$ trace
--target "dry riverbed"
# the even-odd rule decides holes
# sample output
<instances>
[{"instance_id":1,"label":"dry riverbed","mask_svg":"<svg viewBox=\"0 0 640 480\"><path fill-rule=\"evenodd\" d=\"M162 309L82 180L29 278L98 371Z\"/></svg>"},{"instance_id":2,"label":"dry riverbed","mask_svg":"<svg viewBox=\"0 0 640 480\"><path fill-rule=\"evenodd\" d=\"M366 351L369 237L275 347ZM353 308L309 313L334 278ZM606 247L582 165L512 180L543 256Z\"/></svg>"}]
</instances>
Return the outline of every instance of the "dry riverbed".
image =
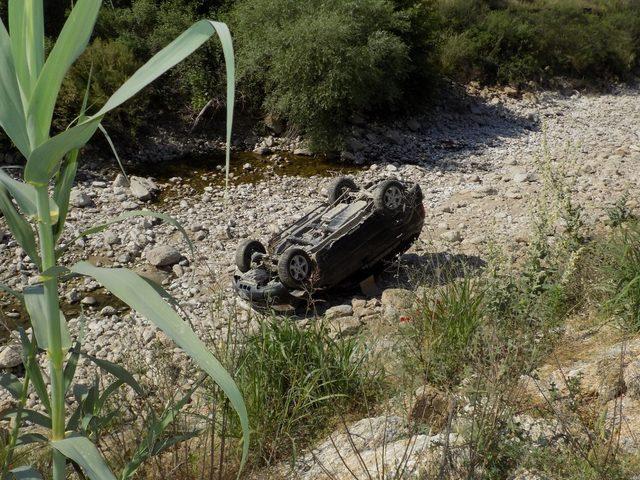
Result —
<instances>
[{"instance_id":1,"label":"dry riverbed","mask_svg":"<svg viewBox=\"0 0 640 480\"><path fill-rule=\"evenodd\" d=\"M68 236L129 210L147 208L172 215L185 226L195 244L195 259L177 229L146 219L132 219L112 226L105 232L73 243L63 260L68 263L87 257L104 266L128 266L161 282L180 303L186 317L203 336L212 337L225 326L229 311L238 309L229 286L236 243L246 237L264 240L322 200L331 176L346 171L360 184L391 176L420 183L424 193L427 216L422 236L400 263L412 268L455 259L478 266L498 247L516 261L530 242L534 212L550 207L548 194L553 179L561 179L584 209L584 220L590 225L604 225L607 210L628 191L630 205L635 207L640 191L640 89L620 88L608 94L589 95L543 92L516 98L500 93L470 91L450 105L445 102L428 115L392 125L367 125L357 120L343 157L360 165L356 168L343 163L328 164L319 172L308 169L290 169L300 157L281 155L277 145L290 146L285 140L267 137L254 146L263 155L240 159L228 191L223 188L220 169L209 169L199 159L197 174L173 170L170 179L161 166L149 166L146 177L130 189L114 171L106 174L85 169L73 194ZM66 293L65 306L71 330L77 332L81 323L85 323L85 341L90 353L116 362L136 351L152 363L155 350L144 348L162 337L148 322L106 297L95 281L76 281ZM319 307L345 326L358 326L378 317L394 296L378 294L354 298L353 294L330 298ZM0 219L0 281L17 290L27 284L36 270L6 233L6 225ZM20 314L6 297L2 315L12 325ZM253 314L240 309L237 320L250 326ZM8 346L0 351L0 360L17 361ZM567 227L559 217L554 225L559 233ZM87 320L78 319L82 309ZM254 183L243 183L243 175ZM389 274L386 287L394 281Z\"/></svg>"}]
</instances>

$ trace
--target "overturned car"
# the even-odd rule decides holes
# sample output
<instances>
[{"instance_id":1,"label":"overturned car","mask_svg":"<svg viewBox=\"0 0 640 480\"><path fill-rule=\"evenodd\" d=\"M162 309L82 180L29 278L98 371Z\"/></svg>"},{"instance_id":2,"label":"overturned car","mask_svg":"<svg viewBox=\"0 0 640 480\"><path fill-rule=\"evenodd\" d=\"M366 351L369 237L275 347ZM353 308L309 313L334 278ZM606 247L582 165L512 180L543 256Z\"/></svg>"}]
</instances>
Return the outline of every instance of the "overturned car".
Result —
<instances>
[{"instance_id":1,"label":"overturned car","mask_svg":"<svg viewBox=\"0 0 640 480\"><path fill-rule=\"evenodd\" d=\"M241 242L236 249L236 272L233 282L234 288L241 298L259 306L285 304L296 305L308 298L310 293L319 289L325 289L364 279L386 260L406 251L418 237L424 224L425 215L422 192L419 185L390 179L370 184L360 189L350 177L337 177L329 187L328 200L309 212L272 238L267 247L258 241L249 239Z\"/></svg>"}]
</instances>

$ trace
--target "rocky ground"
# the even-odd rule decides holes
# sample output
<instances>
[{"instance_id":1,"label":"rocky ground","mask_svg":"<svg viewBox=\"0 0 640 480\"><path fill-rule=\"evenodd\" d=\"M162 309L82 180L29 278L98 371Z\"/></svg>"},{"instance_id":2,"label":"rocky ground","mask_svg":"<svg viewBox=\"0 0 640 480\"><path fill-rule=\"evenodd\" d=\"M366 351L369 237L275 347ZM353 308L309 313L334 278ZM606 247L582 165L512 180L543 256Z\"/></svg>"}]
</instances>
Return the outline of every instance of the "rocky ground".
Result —
<instances>
[{"instance_id":1,"label":"rocky ground","mask_svg":"<svg viewBox=\"0 0 640 480\"><path fill-rule=\"evenodd\" d=\"M454 102L441 104L431 114L390 125L367 125L357 118L343 158L362 166L351 175L360 184L392 176L419 183L424 191L427 218L421 237L401 261L404 265L423 267L456 259L472 266L481 264L498 247L516 260L529 242L534 212L548 208L550 180L561 178L585 209L583 219L593 225L607 219L606 210L628 191L632 206L637 198L640 175L640 90L622 86L608 94L568 96L550 92L520 96L470 89ZM111 226L105 232L74 242L63 259L66 264L84 258L105 266L128 266L159 281L178 299L186 317L203 336L212 336L225 326L230 310L237 311L229 282L234 269L234 250L239 240L248 237L264 240L324 198L324 190L330 179L325 176L283 176L275 169L255 183L232 183L226 192L220 181L219 171L204 175L195 186L187 175L154 182L154 166L149 166L148 178L136 179L130 188L114 170L83 169L73 195L66 239L91 226L130 210L150 208L172 215L186 228L196 247L193 259L178 229L159 224L150 218L128 220ZM65 293L67 316L73 334L86 322L85 342L91 354L117 361L137 349L152 362L153 350L139 348L161 337L152 326L105 295L95 281L79 281ZM365 295L333 297L319 307L320 314L329 307L328 315L342 328L355 328L379 316L398 296L381 292L386 285ZM17 290L27 284L35 269L8 234L0 232L0 281ZM279 148L303 148L277 137L266 137L253 146L269 165ZM414 451L441 440L428 437L410 440L399 426L396 438L398 455L406 450L406 441L415 441ZM5 368L18 361L11 340L0 353ZM2 311L10 324L21 314L7 298ZM253 313L239 309L237 321L250 326ZM560 217L554 226L560 231L567 227ZM87 320L79 320L80 306Z\"/></svg>"}]
</instances>

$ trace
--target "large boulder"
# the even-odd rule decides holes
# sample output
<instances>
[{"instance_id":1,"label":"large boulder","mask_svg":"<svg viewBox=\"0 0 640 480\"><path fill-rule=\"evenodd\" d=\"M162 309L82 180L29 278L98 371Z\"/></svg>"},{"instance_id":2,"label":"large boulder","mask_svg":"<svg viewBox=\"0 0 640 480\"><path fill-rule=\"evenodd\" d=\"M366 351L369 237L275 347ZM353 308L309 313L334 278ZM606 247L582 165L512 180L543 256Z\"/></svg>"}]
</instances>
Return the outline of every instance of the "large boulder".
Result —
<instances>
[{"instance_id":1,"label":"large boulder","mask_svg":"<svg viewBox=\"0 0 640 480\"><path fill-rule=\"evenodd\" d=\"M160 267L171 266L178 263L181 260L182 256L177 250L170 246L162 245L164 246L159 246L147 251L145 256L150 264L156 267Z\"/></svg>"},{"instance_id":2,"label":"large boulder","mask_svg":"<svg viewBox=\"0 0 640 480\"><path fill-rule=\"evenodd\" d=\"M142 177L132 176L130 179L130 190L133 196L141 200L148 200L153 199L157 195L160 190L157 184L151 179Z\"/></svg>"}]
</instances>

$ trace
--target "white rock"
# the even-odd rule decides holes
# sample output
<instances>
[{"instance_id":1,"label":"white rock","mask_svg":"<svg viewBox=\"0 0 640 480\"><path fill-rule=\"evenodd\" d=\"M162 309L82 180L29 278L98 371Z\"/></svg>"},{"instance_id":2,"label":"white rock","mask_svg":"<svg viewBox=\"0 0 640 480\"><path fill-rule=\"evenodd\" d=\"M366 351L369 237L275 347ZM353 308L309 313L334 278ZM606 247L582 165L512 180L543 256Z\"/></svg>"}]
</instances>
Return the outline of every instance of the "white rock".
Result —
<instances>
[{"instance_id":1,"label":"white rock","mask_svg":"<svg viewBox=\"0 0 640 480\"><path fill-rule=\"evenodd\" d=\"M155 197L160 190L156 183L152 180L148 178L140 177L136 176L132 176L130 179L130 190L133 195L137 198L141 200L149 200Z\"/></svg>"}]
</instances>

